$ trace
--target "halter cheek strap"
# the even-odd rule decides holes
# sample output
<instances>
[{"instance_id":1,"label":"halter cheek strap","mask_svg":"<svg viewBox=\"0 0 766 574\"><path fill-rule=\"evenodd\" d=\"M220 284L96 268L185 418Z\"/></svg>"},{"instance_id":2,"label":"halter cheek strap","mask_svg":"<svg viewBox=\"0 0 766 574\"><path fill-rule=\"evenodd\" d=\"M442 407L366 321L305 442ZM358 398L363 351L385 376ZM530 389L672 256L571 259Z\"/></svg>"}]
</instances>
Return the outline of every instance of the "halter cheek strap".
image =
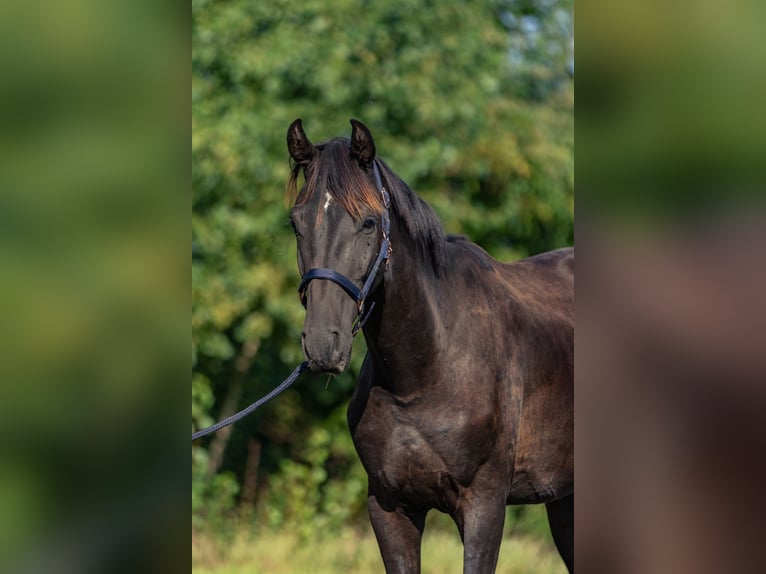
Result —
<instances>
[{"instance_id":1,"label":"halter cheek strap","mask_svg":"<svg viewBox=\"0 0 766 574\"><path fill-rule=\"evenodd\" d=\"M314 279L330 280L340 286L350 297L356 301L358 313L352 332L354 337L367 321L374 306L374 302L365 315L365 301L382 264L387 263L392 251L390 241L390 218L389 214L390 202L389 194L383 186L376 160L373 160L373 169L376 185L381 194L385 209L381 215L382 238L379 252L373 264L361 289L356 286L352 280L332 269L326 268L312 268L304 274L298 289L302 303L306 308L307 300L306 293L308 285Z\"/></svg>"}]
</instances>

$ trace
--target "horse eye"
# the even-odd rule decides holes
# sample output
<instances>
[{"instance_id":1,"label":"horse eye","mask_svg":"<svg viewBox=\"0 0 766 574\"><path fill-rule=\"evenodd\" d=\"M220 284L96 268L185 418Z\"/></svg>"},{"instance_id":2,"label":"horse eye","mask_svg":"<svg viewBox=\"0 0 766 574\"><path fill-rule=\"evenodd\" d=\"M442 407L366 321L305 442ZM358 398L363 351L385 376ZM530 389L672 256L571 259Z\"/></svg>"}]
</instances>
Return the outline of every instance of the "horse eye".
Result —
<instances>
[{"instance_id":1,"label":"horse eye","mask_svg":"<svg viewBox=\"0 0 766 574\"><path fill-rule=\"evenodd\" d=\"M290 219L290 225L292 226L294 233L297 236L295 237L300 237L301 235L297 228L297 227L294 220L291 217Z\"/></svg>"},{"instance_id":2,"label":"horse eye","mask_svg":"<svg viewBox=\"0 0 766 574\"><path fill-rule=\"evenodd\" d=\"M362 231L369 232L376 228L376 219L372 217L369 217L363 222L362 227Z\"/></svg>"}]
</instances>

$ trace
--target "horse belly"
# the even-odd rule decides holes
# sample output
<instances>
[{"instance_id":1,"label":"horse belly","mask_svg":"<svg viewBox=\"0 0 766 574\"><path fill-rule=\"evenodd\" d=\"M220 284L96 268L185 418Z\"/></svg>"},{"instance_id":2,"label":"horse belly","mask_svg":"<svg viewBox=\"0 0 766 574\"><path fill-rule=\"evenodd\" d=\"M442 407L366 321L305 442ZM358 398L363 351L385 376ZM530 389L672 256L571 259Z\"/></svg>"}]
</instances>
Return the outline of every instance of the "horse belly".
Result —
<instances>
[{"instance_id":1,"label":"horse belly","mask_svg":"<svg viewBox=\"0 0 766 574\"><path fill-rule=\"evenodd\" d=\"M516 449L510 495L508 502L514 504L529 504L549 502L571 494L574 489L574 448L571 429L552 432L550 427L529 429L529 425L523 424Z\"/></svg>"},{"instance_id":2,"label":"horse belly","mask_svg":"<svg viewBox=\"0 0 766 574\"><path fill-rule=\"evenodd\" d=\"M514 473L510 494L507 500L507 504L534 504L551 502L570 494L574 491L573 476L569 476L556 472L529 472L522 470Z\"/></svg>"}]
</instances>

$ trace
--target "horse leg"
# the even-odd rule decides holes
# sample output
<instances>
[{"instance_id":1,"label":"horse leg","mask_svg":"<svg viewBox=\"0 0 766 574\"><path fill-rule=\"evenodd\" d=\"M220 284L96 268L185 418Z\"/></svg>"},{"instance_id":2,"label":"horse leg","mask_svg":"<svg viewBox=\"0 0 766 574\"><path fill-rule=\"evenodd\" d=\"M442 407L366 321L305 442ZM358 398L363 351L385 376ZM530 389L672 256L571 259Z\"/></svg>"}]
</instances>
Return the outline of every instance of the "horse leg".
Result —
<instances>
[{"instance_id":1,"label":"horse leg","mask_svg":"<svg viewBox=\"0 0 766 574\"><path fill-rule=\"evenodd\" d=\"M558 551L564 562L570 574L574 573L574 495L572 494L564 498L546 504L548 519L553 539Z\"/></svg>"},{"instance_id":2,"label":"horse leg","mask_svg":"<svg viewBox=\"0 0 766 574\"><path fill-rule=\"evenodd\" d=\"M454 517L464 544L464 574L489 574L495 571L501 543L505 517L505 500L495 501L485 500L474 500L469 506L460 508Z\"/></svg>"},{"instance_id":3,"label":"horse leg","mask_svg":"<svg viewBox=\"0 0 766 574\"><path fill-rule=\"evenodd\" d=\"M421 542L425 521L425 513L413 513L405 511L401 506L394 506L382 505L380 500L374 495L369 495L368 500L368 508L370 517L387 573L391 574L420 573L421 549Z\"/></svg>"}]
</instances>

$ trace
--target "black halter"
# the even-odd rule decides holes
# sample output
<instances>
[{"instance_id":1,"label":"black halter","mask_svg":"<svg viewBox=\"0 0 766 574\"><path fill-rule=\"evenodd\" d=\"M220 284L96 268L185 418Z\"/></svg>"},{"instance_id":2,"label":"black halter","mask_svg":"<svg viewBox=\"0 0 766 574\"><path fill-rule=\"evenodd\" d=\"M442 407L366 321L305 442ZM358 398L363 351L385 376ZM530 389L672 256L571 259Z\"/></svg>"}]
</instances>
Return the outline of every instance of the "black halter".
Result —
<instances>
[{"instance_id":1,"label":"black halter","mask_svg":"<svg viewBox=\"0 0 766 574\"><path fill-rule=\"evenodd\" d=\"M355 336L368 319L373 308L373 304L365 315L365 301L382 264L387 263L391 255L389 210L390 204L389 195L383 186L376 160L372 160L373 169L376 185L381 194L385 209L381 216L382 236L380 249L361 290L349 279L340 273L328 268L312 268L304 274L298 289L304 308L307 303L306 292L309 281L316 279L330 280L337 284L356 301L358 314L351 333Z\"/></svg>"}]
</instances>

